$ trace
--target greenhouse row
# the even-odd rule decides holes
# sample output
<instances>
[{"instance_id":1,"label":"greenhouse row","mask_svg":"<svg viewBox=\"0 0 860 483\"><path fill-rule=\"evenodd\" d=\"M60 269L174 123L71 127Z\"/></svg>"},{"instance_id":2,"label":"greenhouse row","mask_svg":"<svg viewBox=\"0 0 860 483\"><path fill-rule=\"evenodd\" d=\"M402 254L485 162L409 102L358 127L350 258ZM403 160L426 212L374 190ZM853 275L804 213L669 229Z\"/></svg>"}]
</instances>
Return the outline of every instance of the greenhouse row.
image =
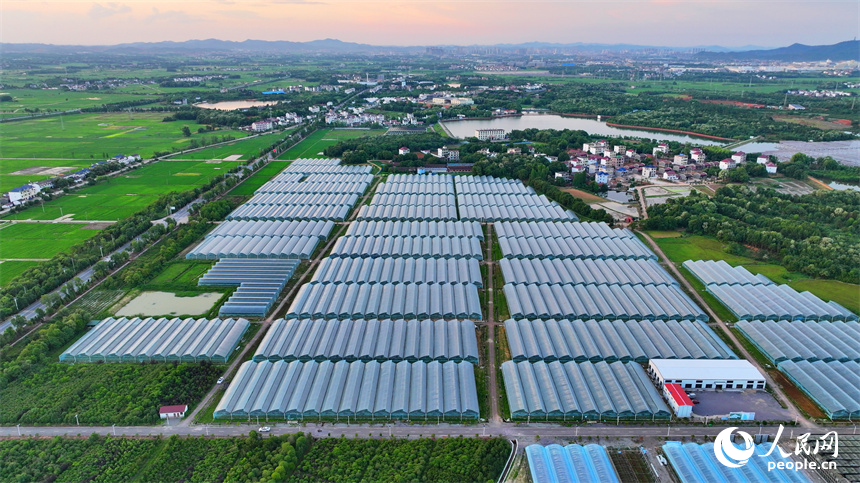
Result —
<instances>
[{"instance_id":1,"label":"greenhouse row","mask_svg":"<svg viewBox=\"0 0 860 483\"><path fill-rule=\"evenodd\" d=\"M250 316L262 317L266 315L299 264L298 260L260 259L225 259L218 261L198 282L198 286L235 286L239 287L219 310L219 315Z\"/></svg>"},{"instance_id":2,"label":"greenhouse row","mask_svg":"<svg viewBox=\"0 0 860 483\"><path fill-rule=\"evenodd\" d=\"M284 169L283 173L320 174L368 174L372 173L372 167L368 165L341 165L341 159L331 159L303 158L292 161L290 165Z\"/></svg>"},{"instance_id":3,"label":"greenhouse row","mask_svg":"<svg viewBox=\"0 0 860 483\"><path fill-rule=\"evenodd\" d=\"M270 178L269 182L290 183L296 183L301 181L306 176L300 173L290 173L282 171L278 174L271 178Z\"/></svg>"},{"instance_id":4,"label":"greenhouse row","mask_svg":"<svg viewBox=\"0 0 860 483\"><path fill-rule=\"evenodd\" d=\"M748 339L774 364L787 360L798 362L804 360L811 362L821 360L825 362L836 361L844 362L849 361L860 362L860 322L824 321L750 321L742 320L734 326Z\"/></svg>"},{"instance_id":5,"label":"greenhouse row","mask_svg":"<svg viewBox=\"0 0 860 483\"><path fill-rule=\"evenodd\" d=\"M453 186L454 178L452 175L442 174L391 174L386 179L385 184L414 184L423 185L432 184Z\"/></svg>"},{"instance_id":6,"label":"greenhouse row","mask_svg":"<svg viewBox=\"0 0 860 483\"><path fill-rule=\"evenodd\" d=\"M514 361L549 362L557 360L564 362L634 361L643 363L651 359L736 359L737 357L725 343L703 321L647 320L643 321L599 320L509 320L505 321L505 331L511 356Z\"/></svg>"},{"instance_id":7,"label":"greenhouse row","mask_svg":"<svg viewBox=\"0 0 860 483\"><path fill-rule=\"evenodd\" d=\"M548 363L540 362L535 363L506 361L501 366L507 396L512 418L516 419L555 420L609 420L624 419L650 421L656 419L670 419L671 412L640 364L616 362L610 363L604 362L562 363L558 361Z\"/></svg>"},{"instance_id":8,"label":"greenhouse row","mask_svg":"<svg viewBox=\"0 0 860 483\"><path fill-rule=\"evenodd\" d=\"M506 222L495 223L494 228L500 237L517 238L598 238L602 239L609 238L635 238L634 234L628 229L617 229L609 227L607 223L587 222L572 223L568 222Z\"/></svg>"},{"instance_id":9,"label":"greenhouse row","mask_svg":"<svg viewBox=\"0 0 860 483\"><path fill-rule=\"evenodd\" d=\"M504 258L498 262L507 283L589 284L632 284L655 285L678 285L677 281L673 278L655 260L631 259L514 259Z\"/></svg>"},{"instance_id":10,"label":"greenhouse row","mask_svg":"<svg viewBox=\"0 0 860 483\"><path fill-rule=\"evenodd\" d=\"M525 450L531 475L531 483L621 483L605 447L595 444L580 445L574 444L563 446L553 444L546 446L534 444L526 446Z\"/></svg>"},{"instance_id":11,"label":"greenhouse row","mask_svg":"<svg viewBox=\"0 0 860 483\"><path fill-rule=\"evenodd\" d=\"M504 284L504 290L511 317L515 319L574 319L665 320L708 320L707 315L679 288L675 286L633 285L560 285L538 284Z\"/></svg>"},{"instance_id":12,"label":"greenhouse row","mask_svg":"<svg viewBox=\"0 0 860 483\"><path fill-rule=\"evenodd\" d=\"M428 420L449 420L478 419L479 410L474 370L472 363L438 362L349 362L343 361L303 362L298 361L256 362L248 361L243 364L216 408L214 418L231 418L272 417L290 419L344 419L384 420L393 419Z\"/></svg>"},{"instance_id":13,"label":"greenhouse row","mask_svg":"<svg viewBox=\"0 0 860 483\"><path fill-rule=\"evenodd\" d=\"M315 220L325 220L344 221L352 207L352 204L343 204L339 205L242 205L227 216L226 220L276 220L280 221L300 219Z\"/></svg>"},{"instance_id":14,"label":"greenhouse row","mask_svg":"<svg viewBox=\"0 0 860 483\"><path fill-rule=\"evenodd\" d=\"M481 319L481 307L477 287L470 284L411 284L407 285L377 284L305 284L300 288L287 313L286 318L367 319L377 318L410 319L444 318Z\"/></svg>"},{"instance_id":15,"label":"greenhouse row","mask_svg":"<svg viewBox=\"0 0 860 483\"><path fill-rule=\"evenodd\" d=\"M456 207L452 206L408 206L378 205L362 205L359 210L357 220L362 221L396 220L413 221L417 220L440 221L454 221L458 220Z\"/></svg>"},{"instance_id":16,"label":"greenhouse row","mask_svg":"<svg viewBox=\"0 0 860 483\"><path fill-rule=\"evenodd\" d=\"M452 183L424 183L420 182L400 183L385 182L378 185L376 189L376 195L390 194L415 195L454 195L454 187Z\"/></svg>"},{"instance_id":17,"label":"greenhouse row","mask_svg":"<svg viewBox=\"0 0 860 483\"><path fill-rule=\"evenodd\" d=\"M306 183L323 183L328 184L345 183L360 182L368 185L373 182L374 178L373 174L311 174L306 176L303 180Z\"/></svg>"},{"instance_id":18,"label":"greenhouse row","mask_svg":"<svg viewBox=\"0 0 860 483\"><path fill-rule=\"evenodd\" d=\"M314 236L323 241L327 239L335 224L331 221L319 221L297 220L282 222L267 220L257 221L234 220L222 222L205 237L232 236L242 236L246 237L265 236Z\"/></svg>"},{"instance_id":19,"label":"greenhouse row","mask_svg":"<svg viewBox=\"0 0 860 483\"><path fill-rule=\"evenodd\" d=\"M860 364L853 361L844 362L804 361L783 361L776 366L783 373L816 403L822 408L830 419L846 419L855 420L860 418Z\"/></svg>"},{"instance_id":20,"label":"greenhouse row","mask_svg":"<svg viewBox=\"0 0 860 483\"><path fill-rule=\"evenodd\" d=\"M299 167L304 167L329 166L337 166L341 164L341 160L338 158L299 158L293 161L292 161L291 165Z\"/></svg>"},{"instance_id":21,"label":"greenhouse row","mask_svg":"<svg viewBox=\"0 0 860 483\"><path fill-rule=\"evenodd\" d=\"M327 194L286 192L284 193L263 193L255 195L243 204L248 205L331 205L346 204L353 205L358 199L360 195L353 193L331 193Z\"/></svg>"},{"instance_id":22,"label":"greenhouse row","mask_svg":"<svg viewBox=\"0 0 860 483\"><path fill-rule=\"evenodd\" d=\"M503 221L577 221L578 219L573 212L556 205L536 206L520 206L508 204L489 206L461 205L459 207L461 220L470 221L494 222Z\"/></svg>"},{"instance_id":23,"label":"greenhouse row","mask_svg":"<svg viewBox=\"0 0 860 483\"><path fill-rule=\"evenodd\" d=\"M322 260L309 283L334 284L429 284L444 283L473 284L482 288L482 278L478 259L375 258L327 258Z\"/></svg>"},{"instance_id":24,"label":"greenhouse row","mask_svg":"<svg viewBox=\"0 0 860 483\"><path fill-rule=\"evenodd\" d=\"M710 442L702 444L668 441L662 447L663 451L682 483L721 482L755 483L760 482L785 483L809 483L810 481L802 472L791 469L771 471L770 465L794 461L789 458L783 458L779 449L772 447L776 442L768 442L754 446L754 456L749 458L746 463L736 468L731 468L716 460L714 443ZM736 444L736 448L740 451L745 448Z\"/></svg>"},{"instance_id":25,"label":"greenhouse row","mask_svg":"<svg viewBox=\"0 0 860 483\"><path fill-rule=\"evenodd\" d=\"M400 257L444 259L452 258L483 259L480 241L474 238L430 237L412 237L408 236L392 237L381 236L379 237L343 236L336 240L330 257L353 258L377 258Z\"/></svg>"},{"instance_id":26,"label":"greenhouse row","mask_svg":"<svg viewBox=\"0 0 860 483\"><path fill-rule=\"evenodd\" d=\"M535 207L550 206L557 206L557 204L549 200L545 195L529 194L472 194L458 193L456 198L457 202L460 206L490 206L507 205Z\"/></svg>"},{"instance_id":27,"label":"greenhouse row","mask_svg":"<svg viewBox=\"0 0 860 483\"><path fill-rule=\"evenodd\" d=\"M500 178L489 176L457 176L455 180L458 193L465 193L486 194L495 193L508 194L527 193L534 194L535 192L532 188L525 186L521 181L516 179Z\"/></svg>"},{"instance_id":28,"label":"greenhouse row","mask_svg":"<svg viewBox=\"0 0 860 483\"><path fill-rule=\"evenodd\" d=\"M376 193L372 200L371 206L435 206L456 207L456 200L453 194L416 194L388 193L384 194Z\"/></svg>"},{"instance_id":29,"label":"greenhouse row","mask_svg":"<svg viewBox=\"0 0 860 483\"><path fill-rule=\"evenodd\" d=\"M469 320L464 321L383 319L332 320L316 319L278 319L273 323L258 348L252 360L257 361L297 360L321 362L325 360L338 361L403 361L478 362L478 350L475 323Z\"/></svg>"},{"instance_id":30,"label":"greenhouse row","mask_svg":"<svg viewBox=\"0 0 860 483\"><path fill-rule=\"evenodd\" d=\"M504 258L575 258L598 259L648 259L657 260L657 256L636 238L599 239L583 238L578 239L562 238L515 238L499 236L498 240Z\"/></svg>"},{"instance_id":31,"label":"greenhouse row","mask_svg":"<svg viewBox=\"0 0 860 483\"><path fill-rule=\"evenodd\" d=\"M407 236L420 237L435 236L476 238L484 241L484 235L481 225L476 222L442 221L358 221L350 224L345 235L360 236Z\"/></svg>"},{"instance_id":32,"label":"greenhouse row","mask_svg":"<svg viewBox=\"0 0 860 483\"><path fill-rule=\"evenodd\" d=\"M859 317L835 302L825 302L807 291L798 292L787 285L721 285L711 284L706 286L707 291L711 293L740 320L844 320L857 321Z\"/></svg>"},{"instance_id":33,"label":"greenhouse row","mask_svg":"<svg viewBox=\"0 0 860 483\"><path fill-rule=\"evenodd\" d=\"M309 259L320 242L320 238L316 236L258 236L254 237L238 236L216 236L206 238L186 255L186 259L253 258L298 259Z\"/></svg>"},{"instance_id":34,"label":"greenhouse row","mask_svg":"<svg viewBox=\"0 0 860 483\"><path fill-rule=\"evenodd\" d=\"M301 193L324 194L347 193L360 195L365 192L369 183L364 181L358 182L339 182L335 183L323 182L277 182L269 181L256 190L254 194L275 193Z\"/></svg>"},{"instance_id":35,"label":"greenhouse row","mask_svg":"<svg viewBox=\"0 0 860 483\"><path fill-rule=\"evenodd\" d=\"M726 285L771 285L775 283L763 275L754 275L742 266L733 267L723 260L716 261L710 260L687 260L681 265L688 270L700 281L706 286L711 284Z\"/></svg>"},{"instance_id":36,"label":"greenhouse row","mask_svg":"<svg viewBox=\"0 0 860 483\"><path fill-rule=\"evenodd\" d=\"M250 325L246 319L210 319L124 318L119 319L109 318L103 320L60 355L60 362L81 363L108 362L204 362L226 363L231 354Z\"/></svg>"}]
</instances>

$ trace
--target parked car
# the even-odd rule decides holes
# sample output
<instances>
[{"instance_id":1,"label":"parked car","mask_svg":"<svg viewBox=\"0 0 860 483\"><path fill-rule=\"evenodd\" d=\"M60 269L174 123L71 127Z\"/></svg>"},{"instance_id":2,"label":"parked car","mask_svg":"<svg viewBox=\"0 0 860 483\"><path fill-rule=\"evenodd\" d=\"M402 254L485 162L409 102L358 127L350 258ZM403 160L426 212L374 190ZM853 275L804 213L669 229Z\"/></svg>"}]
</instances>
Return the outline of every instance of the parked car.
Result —
<instances>
[{"instance_id":1,"label":"parked car","mask_svg":"<svg viewBox=\"0 0 860 483\"><path fill-rule=\"evenodd\" d=\"M700 401L696 399L692 399L691 402L695 405L700 404Z\"/></svg>"},{"instance_id":2,"label":"parked car","mask_svg":"<svg viewBox=\"0 0 860 483\"><path fill-rule=\"evenodd\" d=\"M272 431L270 427L260 427L258 430L258 432L263 432L263 433Z\"/></svg>"},{"instance_id":3,"label":"parked car","mask_svg":"<svg viewBox=\"0 0 860 483\"><path fill-rule=\"evenodd\" d=\"M217 381L217 384L222 384L224 381L225 380L224 377L220 377Z\"/></svg>"}]
</instances>

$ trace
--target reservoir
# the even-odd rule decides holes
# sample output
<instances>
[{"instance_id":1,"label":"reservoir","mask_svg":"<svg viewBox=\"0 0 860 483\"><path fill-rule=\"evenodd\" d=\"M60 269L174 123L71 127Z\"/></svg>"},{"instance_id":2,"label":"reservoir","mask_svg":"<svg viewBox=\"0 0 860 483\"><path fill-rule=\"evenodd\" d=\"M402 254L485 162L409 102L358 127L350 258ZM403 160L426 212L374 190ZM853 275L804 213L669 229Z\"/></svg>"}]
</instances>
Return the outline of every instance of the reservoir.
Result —
<instances>
[{"instance_id":1,"label":"reservoir","mask_svg":"<svg viewBox=\"0 0 860 483\"><path fill-rule=\"evenodd\" d=\"M262 107L277 104L277 101L267 101L245 100L240 101L225 101L213 103L199 103L194 105L197 107L207 109L225 110L225 111L241 109L245 109L253 107Z\"/></svg>"},{"instance_id":2,"label":"reservoir","mask_svg":"<svg viewBox=\"0 0 860 483\"><path fill-rule=\"evenodd\" d=\"M612 127L601 121L587 118L567 117L551 114L530 114L514 117L504 117L482 120L446 121L443 125L456 137L460 138L473 137L476 129L503 129L507 132L532 128L541 130L548 129L561 130L565 129L585 131L593 135L655 139L662 141L674 141L699 145L720 145L725 143L714 140L664 132Z\"/></svg>"}]
</instances>

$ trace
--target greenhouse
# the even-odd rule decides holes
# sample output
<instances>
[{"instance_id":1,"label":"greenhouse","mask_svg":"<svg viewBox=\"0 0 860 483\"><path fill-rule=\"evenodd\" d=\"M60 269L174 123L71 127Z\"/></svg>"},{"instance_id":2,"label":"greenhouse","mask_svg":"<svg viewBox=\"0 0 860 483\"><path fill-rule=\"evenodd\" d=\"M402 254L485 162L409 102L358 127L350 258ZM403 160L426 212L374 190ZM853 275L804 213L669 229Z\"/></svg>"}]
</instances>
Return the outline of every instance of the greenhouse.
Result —
<instances>
[{"instance_id":1,"label":"greenhouse","mask_svg":"<svg viewBox=\"0 0 860 483\"><path fill-rule=\"evenodd\" d=\"M777 471L770 471L769 465L796 461L789 458L783 458L779 449L771 447L775 444L771 442L755 445L755 456L749 458L747 464L743 464L736 468L731 468L716 460L714 443L710 442L702 444L669 441L661 447L681 483L722 482L753 483L765 482L782 483L807 483L811 481L803 473L792 469ZM743 450L743 446L735 444L738 450Z\"/></svg>"},{"instance_id":2,"label":"greenhouse","mask_svg":"<svg viewBox=\"0 0 860 483\"><path fill-rule=\"evenodd\" d=\"M688 260L681 264L706 286L711 284L726 285L771 285L775 283L761 274L757 275L752 274L742 266L733 267L723 260L716 261L710 260Z\"/></svg>"},{"instance_id":3,"label":"greenhouse","mask_svg":"<svg viewBox=\"0 0 860 483\"><path fill-rule=\"evenodd\" d=\"M220 260L205 274L198 281L198 286L235 286L239 287L219 310L219 315L224 316L230 315L237 316L253 316L264 317L278 297L300 262L296 260L262 259L224 259Z\"/></svg>"},{"instance_id":4,"label":"greenhouse","mask_svg":"<svg viewBox=\"0 0 860 483\"><path fill-rule=\"evenodd\" d=\"M504 258L574 258L597 259L648 259L657 260L657 256L636 238L611 238L603 239L581 238L577 239L565 238L540 238L506 237L499 235L498 241Z\"/></svg>"},{"instance_id":5,"label":"greenhouse","mask_svg":"<svg viewBox=\"0 0 860 483\"><path fill-rule=\"evenodd\" d=\"M400 361L478 362L478 350L475 325L473 321L415 320L372 319L368 320L278 319L271 326L259 346L252 360L257 361L297 360L304 361L372 361L383 362L387 360Z\"/></svg>"},{"instance_id":6,"label":"greenhouse","mask_svg":"<svg viewBox=\"0 0 860 483\"><path fill-rule=\"evenodd\" d=\"M678 285L677 281L654 260L634 259L505 259L498 261L506 283L590 284L613 284Z\"/></svg>"},{"instance_id":7,"label":"greenhouse","mask_svg":"<svg viewBox=\"0 0 860 483\"><path fill-rule=\"evenodd\" d=\"M283 173L322 174L368 174L372 173L372 167L368 165L341 165L341 159L305 158L301 158L291 162L289 166L283 170Z\"/></svg>"},{"instance_id":8,"label":"greenhouse","mask_svg":"<svg viewBox=\"0 0 860 483\"><path fill-rule=\"evenodd\" d=\"M309 220L323 220L344 221L352 208L353 204L347 204L332 205L320 204L292 205L243 205L239 207L226 217L227 220L279 220L277 221L304 219Z\"/></svg>"},{"instance_id":9,"label":"greenhouse","mask_svg":"<svg viewBox=\"0 0 860 483\"><path fill-rule=\"evenodd\" d=\"M802 361L783 361L777 365L778 370L785 374L794 384L820 406L831 420L840 419L857 420L860 416L860 364L853 361L846 362Z\"/></svg>"},{"instance_id":10,"label":"greenhouse","mask_svg":"<svg viewBox=\"0 0 860 483\"><path fill-rule=\"evenodd\" d=\"M554 206L558 204L548 199L545 195L540 195L528 193L512 194L499 194L487 193L479 194L457 193L457 203L461 206L486 206L509 205L534 207L549 206Z\"/></svg>"},{"instance_id":11,"label":"greenhouse","mask_svg":"<svg viewBox=\"0 0 860 483\"><path fill-rule=\"evenodd\" d=\"M270 236L317 236L321 241L325 241L328 237L335 225L333 221L319 221L297 220L287 222L265 221L246 221L236 220L222 222L205 237L240 236L247 237Z\"/></svg>"},{"instance_id":12,"label":"greenhouse","mask_svg":"<svg viewBox=\"0 0 860 483\"><path fill-rule=\"evenodd\" d=\"M596 238L600 239L613 238L635 238L634 234L628 229L613 229L607 223L587 222L580 222L576 223L566 222L500 222L493 225L499 237L516 238Z\"/></svg>"},{"instance_id":13,"label":"greenhouse","mask_svg":"<svg viewBox=\"0 0 860 483\"><path fill-rule=\"evenodd\" d=\"M454 187L452 183L438 183L422 182L418 181L414 182L391 182L389 176L389 181L379 184L376 189L376 196L390 194L413 195L454 195Z\"/></svg>"},{"instance_id":14,"label":"greenhouse","mask_svg":"<svg viewBox=\"0 0 860 483\"><path fill-rule=\"evenodd\" d=\"M321 239L317 236L210 236L186 254L186 259L248 258L255 259L263 258L284 259L309 259L314 252Z\"/></svg>"},{"instance_id":15,"label":"greenhouse","mask_svg":"<svg viewBox=\"0 0 860 483\"><path fill-rule=\"evenodd\" d=\"M457 210L455 206L426 206L362 205L359 210L357 220L362 221L371 221L392 220L415 221L425 220L432 221L458 221Z\"/></svg>"},{"instance_id":16,"label":"greenhouse","mask_svg":"<svg viewBox=\"0 0 860 483\"><path fill-rule=\"evenodd\" d=\"M310 282L324 284L428 284L449 283L472 284L482 288L482 278L478 259L388 258L326 258L320 262Z\"/></svg>"},{"instance_id":17,"label":"greenhouse","mask_svg":"<svg viewBox=\"0 0 860 483\"><path fill-rule=\"evenodd\" d=\"M349 193L331 193L327 194L311 193L261 193L255 195L242 206L255 205L353 205L359 198L359 194Z\"/></svg>"},{"instance_id":18,"label":"greenhouse","mask_svg":"<svg viewBox=\"0 0 860 483\"><path fill-rule=\"evenodd\" d=\"M533 189L524 185L520 180L503 178L499 178L488 176L457 176L455 180L458 193L481 194L536 194Z\"/></svg>"},{"instance_id":19,"label":"greenhouse","mask_svg":"<svg viewBox=\"0 0 860 483\"><path fill-rule=\"evenodd\" d=\"M388 193L384 194L376 193L373 198L370 206L439 206L456 207L456 202L454 195L450 194L418 194Z\"/></svg>"},{"instance_id":20,"label":"greenhouse","mask_svg":"<svg viewBox=\"0 0 860 483\"><path fill-rule=\"evenodd\" d=\"M509 204L487 206L465 205L459 205L460 219L467 221L494 222L505 221L577 221L578 219L572 211L564 209L555 203L541 206L520 206ZM515 199L508 202L515 203Z\"/></svg>"},{"instance_id":21,"label":"greenhouse","mask_svg":"<svg viewBox=\"0 0 860 483\"><path fill-rule=\"evenodd\" d=\"M533 444L526 447L525 451L531 475L531 483L556 483L560 482L579 483L621 483L605 447L595 444L580 445L574 444L563 446L553 444L546 446Z\"/></svg>"},{"instance_id":22,"label":"greenhouse","mask_svg":"<svg viewBox=\"0 0 860 483\"><path fill-rule=\"evenodd\" d=\"M368 237L352 236L342 236L336 240L330 257L353 258L403 257L444 259L451 258L457 259L462 258L483 259L480 241L476 238L390 236Z\"/></svg>"},{"instance_id":23,"label":"greenhouse","mask_svg":"<svg viewBox=\"0 0 860 483\"><path fill-rule=\"evenodd\" d=\"M300 193L323 194L334 194L341 193L362 195L365 192L369 183L364 181L348 182L336 182L332 183L320 181L318 182L311 181L297 182L281 182L269 181L256 190L254 194L277 193Z\"/></svg>"},{"instance_id":24,"label":"greenhouse","mask_svg":"<svg viewBox=\"0 0 860 483\"><path fill-rule=\"evenodd\" d=\"M633 361L643 363L651 359L737 359L737 355L702 321L648 320L643 321L599 320L510 320L505 321L505 332L511 357L516 362L527 361L596 362Z\"/></svg>"},{"instance_id":25,"label":"greenhouse","mask_svg":"<svg viewBox=\"0 0 860 483\"><path fill-rule=\"evenodd\" d=\"M60 362L78 363L113 362L139 363L144 362L201 362L226 363L231 354L250 325L246 319L208 319L124 318L110 318L104 319L60 355Z\"/></svg>"},{"instance_id":26,"label":"greenhouse","mask_svg":"<svg viewBox=\"0 0 860 483\"><path fill-rule=\"evenodd\" d=\"M723 285L711 284L706 286L707 291L712 294L740 320L839 320L857 321L859 317L835 302L825 302L808 291L798 292L787 285Z\"/></svg>"},{"instance_id":27,"label":"greenhouse","mask_svg":"<svg viewBox=\"0 0 860 483\"><path fill-rule=\"evenodd\" d=\"M796 362L805 360L811 362L820 361L829 362L834 361L845 362L849 361L860 362L860 322L826 321L752 321L742 320L734 326L774 364L788 360Z\"/></svg>"},{"instance_id":28,"label":"greenhouse","mask_svg":"<svg viewBox=\"0 0 860 483\"><path fill-rule=\"evenodd\" d=\"M630 285L611 285L505 284L503 288L511 317L515 319L587 319L652 320L708 320L707 316L678 286Z\"/></svg>"},{"instance_id":29,"label":"greenhouse","mask_svg":"<svg viewBox=\"0 0 860 483\"><path fill-rule=\"evenodd\" d=\"M356 284L305 284L299 289L285 317L293 318L358 319L422 319L455 318L481 320L481 305L476 285L467 284Z\"/></svg>"},{"instance_id":30,"label":"greenhouse","mask_svg":"<svg viewBox=\"0 0 860 483\"><path fill-rule=\"evenodd\" d=\"M476 238L484 241L484 235L481 225L476 222L442 221L358 221L350 224L345 235L358 236L390 236L441 237Z\"/></svg>"},{"instance_id":31,"label":"greenhouse","mask_svg":"<svg viewBox=\"0 0 860 483\"><path fill-rule=\"evenodd\" d=\"M260 362L244 362L215 409L214 417L220 419L281 418L295 420L377 420L406 419L416 421L432 421L474 419L480 417L474 369L472 363L391 361L349 362L342 360L337 362L294 361Z\"/></svg>"},{"instance_id":32,"label":"greenhouse","mask_svg":"<svg viewBox=\"0 0 860 483\"><path fill-rule=\"evenodd\" d=\"M386 185L390 184L435 185L453 186L454 177L452 175L444 174L391 174L386 179L384 184Z\"/></svg>"},{"instance_id":33,"label":"greenhouse","mask_svg":"<svg viewBox=\"0 0 860 483\"><path fill-rule=\"evenodd\" d=\"M533 420L633 420L652 421L656 419L669 419L672 413L642 367L637 363L605 362L562 363L558 361L533 363L506 361L500 365L512 418Z\"/></svg>"}]
</instances>

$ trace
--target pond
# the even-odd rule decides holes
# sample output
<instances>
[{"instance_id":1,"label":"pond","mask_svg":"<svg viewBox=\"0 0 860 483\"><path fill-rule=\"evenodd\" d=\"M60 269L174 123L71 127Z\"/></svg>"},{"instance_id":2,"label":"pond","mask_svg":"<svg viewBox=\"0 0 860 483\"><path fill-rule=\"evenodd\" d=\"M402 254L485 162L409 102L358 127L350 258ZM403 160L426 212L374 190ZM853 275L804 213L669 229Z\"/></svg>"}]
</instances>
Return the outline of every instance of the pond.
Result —
<instances>
[{"instance_id":1,"label":"pond","mask_svg":"<svg viewBox=\"0 0 860 483\"><path fill-rule=\"evenodd\" d=\"M832 181L826 184L836 190L849 190L860 191L860 186L851 184Z\"/></svg>"},{"instance_id":2,"label":"pond","mask_svg":"<svg viewBox=\"0 0 860 483\"><path fill-rule=\"evenodd\" d=\"M277 104L277 102L275 101L242 100L243 101L224 101L213 103L199 103L194 105L197 107L207 109L225 110L225 111L241 109L245 109L253 107L263 107Z\"/></svg>"},{"instance_id":3,"label":"pond","mask_svg":"<svg viewBox=\"0 0 860 483\"><path fill-rule=\"evenodd\" d=\"M448 121L443 124L455 137L464 138L473 136L476 129L505 129L507 133L513 130L522 130L531 128L540 129L552 129L561 130L565 129L586 131L590 134L623 137L631 137L672 141L702 145L721 145L725 143L713 140L663 132L611 127L604 122L586 118L566 117L550 114L532 114L513 117L504 117L492 119L480 120Z\"/></svg>"},{"instance_id":4,"label":"pond","mask_svg":"<svg viewBox=\"0 0 860 483\"><path fill-rule=\"evenodd\" d=\"M207 313L217 302L223 294L219 292L211 292L189 297L179 297L169 292L143 292L118 311L115 315L128 317L139 316L201 315Z\"/></svg>"},{"instance_id":5,"label":"pond","mask_svg":"<svg viewBox=\"0 0 860 483\"><path fill-rule=\"evenodd\" d=\"M621 203L628 203L633 201L633 197L631 193L624 191L620 191L610 190L605 193L606 198L610 200L615 201Z\"/></svg>"}]
</instances>

